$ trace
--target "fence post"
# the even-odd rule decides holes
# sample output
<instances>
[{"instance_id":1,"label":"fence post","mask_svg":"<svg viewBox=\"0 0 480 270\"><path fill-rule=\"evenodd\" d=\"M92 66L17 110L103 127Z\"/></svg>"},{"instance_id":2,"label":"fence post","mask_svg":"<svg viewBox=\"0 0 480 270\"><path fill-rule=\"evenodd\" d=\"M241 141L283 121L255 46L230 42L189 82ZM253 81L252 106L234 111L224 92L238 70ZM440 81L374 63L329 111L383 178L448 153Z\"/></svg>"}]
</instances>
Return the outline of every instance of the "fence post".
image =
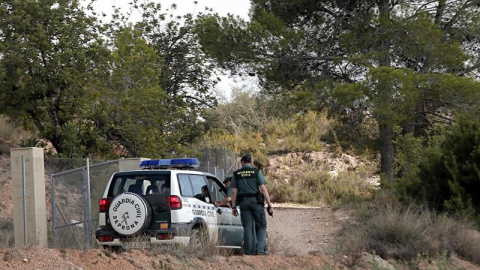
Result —
<instances>
[{"instance_id":1,"label":"fence post","mask_svg":"<svg viewBox=\"0 0 480 270\"><path fill-rule=\"evenodd\" d=\"M11 164L13 192L14 226L15 246L20 247L27 244L32 246L35 245L47 247L48 243L48 233L46 215L45 177L44 168L43 148L38 148L30 147L28 148L19 148L11 149ZM24 195L22 179L25 178L25 190L26 216L24 213L23 199ZM22 156L24 156L24 165L22 165Z\"/></svg>"},{"instance_id":2,"label":"fence post","mask_svg":"<svg viewBox=\"0 0 480 270\"><path fill-rule=\"evenodd\" d=\"M218 158L218 148L215 148L215 166L217 169L219 165Z\"/></svg>"},{"instance_id":3,"label":"fence post","mask_svg":"<svg viewBox=\"0 0 480 270\"><path fill-rule=\"evenodd\" d=\"M90 178L89 163L89 159L87 156L86 162L86 166L84 172L84 183L85 193L84 202L84 231L85 239L84 246L87 250L91 248L92 233L91 228L91 211L90 190Z\"/></svg>"},{"instance_id":4,"label":"fence post","mask_svg":"<svg viewBox=\"0 0 480 270\"><path fill-rule=\"evenodd\" d=\"M24 229L24 236L23 234L24 240L24 244L26 247L27 243L27 212L26 193L26 185L25 180L26 182L25 169L25 156L22 155L21 157L22 169L22 180L23 200L23 208L24 220L23 218L24 224L23 223Z\"/></svg>"},{"instance_id":5,"label":"fence post","mask_svg":"<svg viewBox=\"0 0 480 270\"><path fill-rule=\"evenodd\" d=\"M224 158L224 176L226 177L228 172L227 171L227 152L225 146L223 149L224 154L223 152Z\"/></svg>"},{"instance_id":6,"label":"fence post","mask_svg":"<svg viewBox=\"0 0 480 270\"><path fill-rule=\"evenodd\" d=\"M207 166L207 172L211 173L210 172L210 156L209 149L207 146L206 150L206 154Z\"/></svg>"},{"instance_id":7,"label":"fence post","mask_svg":"<svg viewBox=\"0 0 480 270\"><path fill-rule=\"evenodd\" d=\"M52 234L53 244L53 248L56 248L57 244L56 233L56 222L57 224L56 217L56 199L55 182L55 178L52 174L51 176L51 203L52 223Z\"/></svg>"}]
</instances>

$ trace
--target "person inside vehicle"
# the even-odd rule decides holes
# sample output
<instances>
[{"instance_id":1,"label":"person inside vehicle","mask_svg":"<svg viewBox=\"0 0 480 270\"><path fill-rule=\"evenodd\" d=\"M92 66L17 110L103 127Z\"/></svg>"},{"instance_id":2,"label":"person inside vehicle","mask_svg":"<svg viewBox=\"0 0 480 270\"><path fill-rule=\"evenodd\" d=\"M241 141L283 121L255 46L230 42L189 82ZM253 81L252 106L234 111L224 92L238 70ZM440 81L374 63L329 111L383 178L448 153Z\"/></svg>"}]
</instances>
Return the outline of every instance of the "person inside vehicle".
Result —
<instances>
[{"instance_id":1,"label":"person inside vehicle","mask_svg":"<svg viewBox=\"0 0 480 270\"><path fill-rule=\"evenodd\" d=\"M209 194L207 185L205 185L201 187L201 193L194 196L196 197L196 198L208 203L209 202L210 202Z\"/></svg>"},{"instance_id":2,"label":"person inside vehicle","mask_svg":"<svg viewBox=\"0 0 480 270\"><path fill-rule=\"evenodd\" d=\"M161 185L160 192L163 194L169 195L170 194L170 190L169 185L168 183L164 183Z\"/></svg>"},{"instance_id":3,"label":"person inside vehicle","mask_svg":"<svg viewBox=\"0 0 480 270\"><path fill-rule=\"evenodd\" d=\"M158 194L159 193L159 189L157 185L155 184L157 183L152 183L151 185L147 187L146 191L146 195Z\"/></svg>"},{"instance_id":4,"label":"person inside vehicle","mask_svg":"<svg viewBox=\"0 0 480 270\"><path fill-rule=\"evenodd\" d=\"M223 182L227 191L227 196L222 200L221 201L217 200L215 202L215 206L219 207L224 206L230 206L231 202L231 190L230 185L232 177L233 176L227 176Z\"/></svg>"}]
</instances>

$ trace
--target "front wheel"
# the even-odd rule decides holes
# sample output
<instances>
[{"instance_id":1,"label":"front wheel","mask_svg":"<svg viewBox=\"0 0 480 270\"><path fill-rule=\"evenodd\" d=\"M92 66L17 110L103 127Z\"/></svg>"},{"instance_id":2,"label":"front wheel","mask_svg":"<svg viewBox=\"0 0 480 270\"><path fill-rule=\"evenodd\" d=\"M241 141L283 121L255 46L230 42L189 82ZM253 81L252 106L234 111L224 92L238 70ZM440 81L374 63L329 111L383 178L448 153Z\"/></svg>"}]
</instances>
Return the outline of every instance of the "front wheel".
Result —
<instances>
[{"instance_id":1,"label":"front wheel","mask_svg":"<svg viewBox=\"0 0 480 270\"><path fill-rule=\"evenodd\" d=\"M208 238L208 234L206 230L201 228L197 228L192 230L191 233L189 245L193 253L199 254L203 254L208 249L209 243Z\"/></svg>"}]
</instances>

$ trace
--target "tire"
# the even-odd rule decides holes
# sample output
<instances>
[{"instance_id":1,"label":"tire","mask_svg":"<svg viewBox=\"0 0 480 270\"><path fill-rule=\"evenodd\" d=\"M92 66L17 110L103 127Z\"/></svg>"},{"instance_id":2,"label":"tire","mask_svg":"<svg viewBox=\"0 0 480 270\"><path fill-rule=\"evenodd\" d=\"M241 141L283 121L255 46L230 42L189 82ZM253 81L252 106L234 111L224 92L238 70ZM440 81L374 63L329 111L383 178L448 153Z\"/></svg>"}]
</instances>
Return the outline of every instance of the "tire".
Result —
<instances>
[{"instance_id":1,"label":"tire","mask_svg":"<svg viewBox=\"0 0 480 270\"><path fill-rule=\"evenodd\" d=\"M111 226L118 233L125 236L130 236L135 235L145 230L149 226L152 216L151 207L148 202L139 195L134 193L126 192L119 195L113 199L108 212Z\"/></svg>"},{"instance_id":2,"label":"tire","mask_svg":"<svg viewBox=\"0 0 480 270\"><path fill-rule=\"evenodd\" d=\"M201 228L195 228L197 229L192 229L190 237L189 248L195 253L202 254L205 249L207 244L208 236L206 230L205 230Z\"/></svg>"},{"instance_id":3,"label":"tire","mask_svg":"<svg viewBox=\"0 0 480 270\"><path fill-rule=\"evenodd\" d=\"M110 246L105 245L101 246L103 250L107 251L105 252L114 253L120 253L122 250L120 246Z\"/></svg>"}]
</instances>

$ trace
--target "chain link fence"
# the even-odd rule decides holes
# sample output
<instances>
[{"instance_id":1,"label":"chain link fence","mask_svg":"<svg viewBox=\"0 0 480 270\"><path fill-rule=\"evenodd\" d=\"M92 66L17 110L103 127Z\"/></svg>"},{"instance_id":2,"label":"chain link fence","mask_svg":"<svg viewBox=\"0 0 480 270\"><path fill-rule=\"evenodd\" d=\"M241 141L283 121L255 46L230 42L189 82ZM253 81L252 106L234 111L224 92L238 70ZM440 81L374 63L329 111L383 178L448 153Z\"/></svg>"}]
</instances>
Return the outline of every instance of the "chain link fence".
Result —
<instances>
[{"instance_id":1,"label":"chain link fence","mask_svg":"<svg viewBox=\"0 0 480 270\"><path fill-rule=\"evenodd\" d=\"M51 236L50 246L62 248L71 248L75 247L85 249L90 249L93 245L93 230L98 225L93 217L98 216L98 210L95 204L92 213L92 202L98 202L102 196L103 189L112 174L118 170L118 160L104 162L95 160L83 159L45 159L45 171L50 177L51 218L50 220Z\"/></svg>"},{"instance_id":2,"label":"chain link fence","mask_svg":"<svg viewBox=\"0 0 480 270\"><path fill-rule=\"evenodd\" d=\"M88 249L95 246L94 232L98 226L98 202L102 198L105 186L113 173L119 171L119 160L108 161L81 159L45 158L44 161L46 194L47 220L49 231L49 246L55 248L71 248ZM238 168L237 155L225 149L206 148L200 151L198 158L201 164L199 170L212 173L222 180ZM13 207L11 202L0 205L0 247L14 247ZM1 190L0 196L12 199L11 162L9 156L0 156L0 185L6 187Z\"/></svg>"},{"instance_id":3,"label":"chain link fence","mask_svg":"<svg viewBox=\"0 0 480 270\"><path fill-rule=\"evenodd\" d=\"M2 187L0 190L0 197L4 199L0 203L0 247L14 247L14 234L13 211L13 204L6 199L14 197L12 196L11 169L11 162L9 156L0 156L0 186Z\"/></svg>"},{"instance_id":4,"label":"chain link fence","mask_svg":"<svg viewBox=\"0 0 480 270\"><path fill-rule=\"evenodd\" d=\"M225 179L225 176L232 175L234 171L238 169L238 155L226 149L206 148L201 151L201 154L199 158L200 164L199 170L211 173L217 176L221 180Z\"/></svg>"}]
</instances>

